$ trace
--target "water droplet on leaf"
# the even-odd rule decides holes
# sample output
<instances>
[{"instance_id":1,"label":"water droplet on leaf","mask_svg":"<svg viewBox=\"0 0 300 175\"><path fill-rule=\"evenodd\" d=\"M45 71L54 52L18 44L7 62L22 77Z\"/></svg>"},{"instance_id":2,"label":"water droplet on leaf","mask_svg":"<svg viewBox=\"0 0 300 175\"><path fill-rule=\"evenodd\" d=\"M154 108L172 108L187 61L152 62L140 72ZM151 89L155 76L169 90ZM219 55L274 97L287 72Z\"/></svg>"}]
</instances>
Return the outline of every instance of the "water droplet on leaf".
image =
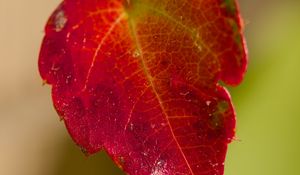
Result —
<instances>
[{"instance_id":1,"label":"water droplet on leaf","mask_svg":"<svg viewBox=\"0 0 300 175\"><path fill-rule=\"evenodd\" d=\"M206 101L206 105L209 106L210 106L211 102L212 101L207 100L209 101Z\"/></svg>"},{"instance_id":2,"label":"water droplet on leaf","mask_svg":"<svg viewBox=\"0 0 300 175\"><path fill-rule=\"evenodd\" d=\"M135 58L139 57L141 55L139 50L136 50L134 51L132 56Z\"/></svg>"},{"instance_id":3,"label":"water droplet on leaf","mask_svg":"<svg viewBox=\"0 0 300 175\"><path fill-rule=\"evenodd\" d=\"M65 17L64 10L63 12L62 10L58 12L55 17L55 31L58 32L59 32L64 28L67 21L67 18Z\"/></svg>"}]
</instances>

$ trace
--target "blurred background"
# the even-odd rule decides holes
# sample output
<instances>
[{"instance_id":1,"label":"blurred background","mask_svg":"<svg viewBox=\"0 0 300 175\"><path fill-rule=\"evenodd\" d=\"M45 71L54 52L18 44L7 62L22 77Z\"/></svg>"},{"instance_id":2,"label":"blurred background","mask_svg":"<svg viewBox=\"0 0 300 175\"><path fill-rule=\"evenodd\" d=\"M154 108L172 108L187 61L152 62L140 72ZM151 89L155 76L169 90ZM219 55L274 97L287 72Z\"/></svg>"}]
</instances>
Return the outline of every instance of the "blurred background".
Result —
<instances>
[{"instance_id":1,"label":"blurred background","mask_svg":"<svg viewBox=\"0 0 300 175\"><path fill-rule=\"evenodd\" d=\"M246 25L245 30L248 43L250 60L249 69L244 81L239 87L230 89L237 112L237 140L230 144L225 169L225 175L299 175L300 149L300 23L300 1L294 0L287 0L283 1L277 0L240 0L241 11ZM122 175L121 171L115 166L105 153L100 153L87 158L72 141L63 124L59 119L52 105L49 86L43 86L37 70L37 62L40 44L43 36L43 28L49 16L61 0L0 0L0 130L0 175L83 175Z\"/></svg>"}]
</instances>

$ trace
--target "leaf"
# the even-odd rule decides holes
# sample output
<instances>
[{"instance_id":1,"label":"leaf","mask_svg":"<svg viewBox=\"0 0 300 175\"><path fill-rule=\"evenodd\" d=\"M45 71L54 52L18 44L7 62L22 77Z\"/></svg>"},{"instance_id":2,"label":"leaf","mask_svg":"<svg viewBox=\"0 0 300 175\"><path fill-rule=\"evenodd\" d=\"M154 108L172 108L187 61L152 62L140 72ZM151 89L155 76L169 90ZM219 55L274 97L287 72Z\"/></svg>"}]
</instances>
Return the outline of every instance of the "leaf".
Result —
<instances>
[{"instance_id":1,"label":"leaf","mask_svg":"<svg viewBox=\"0 0 300 175\"><path fill-rule=\"evenodd\" d=\"M235 123L235 114L228 92L217 82L222 81L230 85L238 85L242 79L246 68L247 62L238 9L234 0L76 0L65 0L50 17L46 27L46 33L41 49L39 61L39 71L44 81L52 86L52 94L54 105L58 113L64 121L69 132L76 143L88 154L92 154L102 149L106 150L115 162L129 174L136 175L222 175L227 147L234 137Z\"/></svg>"}]
</instances>

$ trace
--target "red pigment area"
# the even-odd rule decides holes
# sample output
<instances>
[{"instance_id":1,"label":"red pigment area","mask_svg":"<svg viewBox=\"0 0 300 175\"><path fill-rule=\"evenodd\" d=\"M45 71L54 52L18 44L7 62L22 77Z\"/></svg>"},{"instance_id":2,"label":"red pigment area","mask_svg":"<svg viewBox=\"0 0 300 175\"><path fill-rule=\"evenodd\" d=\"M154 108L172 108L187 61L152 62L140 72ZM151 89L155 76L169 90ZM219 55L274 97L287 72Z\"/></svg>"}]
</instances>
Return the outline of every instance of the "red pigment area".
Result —
<instances>
[{"instance_id":1,"label":"red pigment area","mask_svg":"<svg viewBox=\"0 0 300 175\"><path fill-rule=\"evenodd\" d=\"M223 81L231 85L236 85L241 82L246 68L247 62L239 15L236 4L228 1L214 0L205 1L193 0L185 1L157 0L110 0L106 1L82 0L77 1L65 0L57 9L50 18L46 27L46 33L41 50L39 61L40 74L45 82L52 85L52 94L54 105L59 115L63 119L70 134L75 142L88 154L94 153L104 148L120 167L129 174L136 175L180 174L189 175L222 175L224 171L224 162L228 144L234 138L235 120L235 113L229 95L225 89L219 85L217 81Z\"/></svg>"}]
</instances>

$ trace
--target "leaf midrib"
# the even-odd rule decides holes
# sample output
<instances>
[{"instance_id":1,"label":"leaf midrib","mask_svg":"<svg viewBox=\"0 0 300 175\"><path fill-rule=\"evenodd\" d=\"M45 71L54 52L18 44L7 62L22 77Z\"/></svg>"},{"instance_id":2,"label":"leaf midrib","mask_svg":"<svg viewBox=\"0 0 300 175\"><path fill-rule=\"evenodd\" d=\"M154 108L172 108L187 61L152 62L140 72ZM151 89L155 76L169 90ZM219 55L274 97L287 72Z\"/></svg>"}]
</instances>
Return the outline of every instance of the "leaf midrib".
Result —
<instances>
[{"instance_id":1,"label":"leaf midrib","mask_svg":"<svg viewBox=\"0 0 300 175\"><path fill-rule=\"evenodd\" d=\"M130 17L129 13L128 15L128 19L129 29L132 35L137 50L140 54L139 59L140 57L142 68L147 79L150 84L150 86L157 99L161 109L163 113L166 118L167 124L168 125L173 138L176 144L186 163L191 174L194 175L194 174L187 159L185 154L184 154L178 141L173 131L173 129L168 118L168 115L163 104L162 103L163 100L162 100L155 87L155 84L153 80L154 80L149 70L146 62L143 55L142 47L139 40L134 19ZM151 9L153 8L148 8Z\"/></svg>"}]
</instances>

